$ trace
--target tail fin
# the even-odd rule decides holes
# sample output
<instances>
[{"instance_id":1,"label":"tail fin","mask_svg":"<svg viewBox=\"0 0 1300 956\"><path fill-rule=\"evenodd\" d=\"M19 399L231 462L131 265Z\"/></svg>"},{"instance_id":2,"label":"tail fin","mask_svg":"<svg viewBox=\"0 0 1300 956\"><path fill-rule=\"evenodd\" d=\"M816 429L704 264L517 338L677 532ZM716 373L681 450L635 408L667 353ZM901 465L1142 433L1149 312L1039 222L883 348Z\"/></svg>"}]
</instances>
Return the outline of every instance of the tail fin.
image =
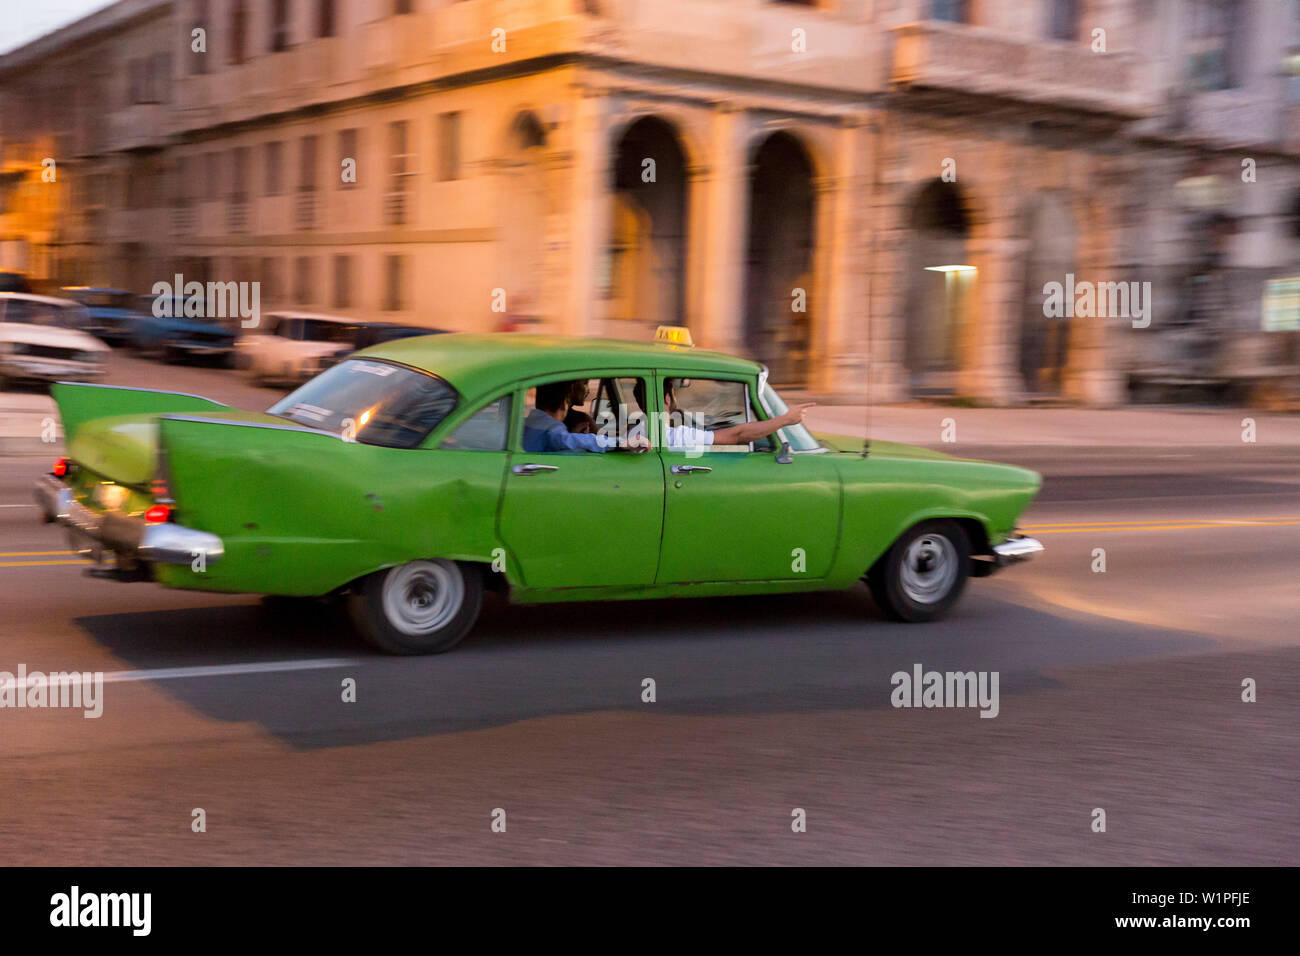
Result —
<instances>
[{"instance_id":1,"label":"tail fin","mask_svg":"<svg viewBox=\"0 0 1300 956\"><path fill-rule=\"evenodd\" d=\"M78 429L87 421L110 416L138 414L159 414L209 410L228 406L202 397L183 393L124 387L73 383L57 383L51 387L51 393L58 406L64 432L65 447L70 444Z\"/></svg>"}]
</instances>

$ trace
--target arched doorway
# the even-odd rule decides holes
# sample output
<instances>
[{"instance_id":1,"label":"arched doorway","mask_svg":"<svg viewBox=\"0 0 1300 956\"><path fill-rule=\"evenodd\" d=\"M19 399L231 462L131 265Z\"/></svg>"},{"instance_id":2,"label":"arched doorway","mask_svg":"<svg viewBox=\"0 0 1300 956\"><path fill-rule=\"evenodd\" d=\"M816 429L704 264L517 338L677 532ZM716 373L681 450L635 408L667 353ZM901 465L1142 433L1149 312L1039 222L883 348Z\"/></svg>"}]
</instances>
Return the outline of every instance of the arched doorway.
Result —
<instances>
[{"instance_id":1,"label":"arched doorway","mask_svg":"<svg viewBox=\"0 0 1300 956\"><path fill-rule=\"evenodd\" d=\"M602 285L608 319L641 321L648 326L685 324L685 281L687 206L686 156L674 127L654 116L641 118L630 125L619 139L613 171L613 220Z\"/></svg>"},{"instance_id":2,"label":"arched doorway","mask_svg":"<svg viewBox=\"0 0 1300 956\"><path fill-rule=\"evenodd\" d=\"M959 186L934 178L920 190L910 212L911 237L905 293L904 336L905 365L913 394L940 394L954 391L958 340L973 299L978 274L970 263L967 243L970 231L970 216Z\"/></svg>"},{"instance_id":3,"label":"arched doorway","mask_svg":"<svg viewBox=\"0 0 1300 956\"><path fill-rule=\"evenodd\" d=\"M1077 251L1076 232L1067 202L1059 194L1046 194L1038 199L1029 212L1026 228L1028 247L1025 264L1025 280L1020 328L1019 370L1027 397L1060 395L1062 388L1070 337L1070 318L1046 316L1044 286L1051 281L1067 286L1067 275L1076 271Z\"/></svg>"},{"instance_id":4,"label":"arched doorway","mask_svg":"<svg viewBox=\"0 0 1300 956\"><path fill-rule=\"evenodd\" d=\"M532 111L524 111L517 115L507 132L506 146L500 168L504 181L499 194L504 205L500 221L509 224L500 235L498 273L506 293L507 315L501 327L509 329L526 329L538 323L544 310L543 281L545 277L544 251L547 216L550 211L547 191L545 157L547 139L544 127Z\"/></svg>"},{"instance_id":5,"label":"arched doorway","mask_svg":"<svg viewBox=\"0 0 1300 956\"><path fill-rule=\"evenodd\" d=\"M751 165L744 324L746 345L756 359L768 366L774 384L805 385L809 372L813 294L813 256L815 241L814 167L807 151L797 137L782 131L769 136L756 148Z\"/></svg>"}]
</instances>

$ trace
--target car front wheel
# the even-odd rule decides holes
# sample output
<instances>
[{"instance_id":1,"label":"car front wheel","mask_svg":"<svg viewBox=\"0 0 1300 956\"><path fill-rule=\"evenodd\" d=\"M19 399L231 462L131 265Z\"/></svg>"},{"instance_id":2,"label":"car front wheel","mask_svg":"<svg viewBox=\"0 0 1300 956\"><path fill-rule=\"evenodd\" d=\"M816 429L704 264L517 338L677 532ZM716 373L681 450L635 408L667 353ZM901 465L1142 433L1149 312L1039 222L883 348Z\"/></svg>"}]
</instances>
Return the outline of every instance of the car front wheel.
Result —
<instances>
[{"instance_id":1,"label":"car front wheel","mask_svg":"<svg viewBox=\"0 0 1300 956\"><path fill-rule=\"evenodd\" d=\"M408 655L441 653L452 648L464 638L477 619L482 603L483 576L477 567L448 560L418 560L369 575L351 595L350 612L358 628L369 643L385 653Z\"/></svg>"},{"instance_id":2,"label":"car front wheel","mask_svg":"<svg viewBox=\"0 0 1300 956\"><path fill-rule=\"evenodd\" d=\"M970 550L968 537L960 525L951 520L933 520L920 523L903 534L867 574L867 581L875 601L889 617L906 622L923 622L941 618L960 597L969 574Z\"/></svg>"}]
</instances>

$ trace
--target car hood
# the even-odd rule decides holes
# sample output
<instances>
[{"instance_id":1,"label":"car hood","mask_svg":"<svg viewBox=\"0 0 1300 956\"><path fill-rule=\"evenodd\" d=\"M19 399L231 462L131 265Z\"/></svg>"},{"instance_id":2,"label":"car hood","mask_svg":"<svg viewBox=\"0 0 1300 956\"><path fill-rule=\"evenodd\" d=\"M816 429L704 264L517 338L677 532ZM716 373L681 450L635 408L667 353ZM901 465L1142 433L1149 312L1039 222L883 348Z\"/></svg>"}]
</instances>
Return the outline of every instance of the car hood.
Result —
<instances>
[{"instance_id":1,"label":"car hood","mask_svg":"<svg viewBox=\"0 0 1300 956\"><path fill-rule=\"evenodd\" d=\"M108 346L86 333L77 330L50 326L27 325L16 323L0 323L0 342L32 344L99 352L108 350Z\"/></svg>"},{"instance_id":2,"label":"car hood","mask_svg":"<svg viewBox=\"0 0 1300 956\"><path fill-rule=\"evenodd\" d=\"M101 476L125 485L146 486L158 473L159 414L137 414L100 418L85 422L77 430L68 447L68 454L78 465ZM211 412L186 412L177 414L189 419L286 425L285 419L259 412L247 412L224 408Z\"/></svg>"}]
</instances>

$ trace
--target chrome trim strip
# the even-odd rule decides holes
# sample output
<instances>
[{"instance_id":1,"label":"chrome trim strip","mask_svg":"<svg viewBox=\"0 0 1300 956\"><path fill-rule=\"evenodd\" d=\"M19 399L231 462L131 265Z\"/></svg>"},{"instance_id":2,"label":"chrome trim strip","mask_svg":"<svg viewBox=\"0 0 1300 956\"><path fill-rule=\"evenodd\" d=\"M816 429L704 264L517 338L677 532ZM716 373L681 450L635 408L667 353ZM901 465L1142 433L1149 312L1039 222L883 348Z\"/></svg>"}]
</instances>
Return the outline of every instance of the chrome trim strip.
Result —
<instances>
[{"instance_id":1,"label":"chrome trim strip","mask_svg":"<svg viewBox=\"0 0 1300 956\"><path fill-rule=\"evenodd\" d=\"M54 384L135 391L142 392L152 392L157 394L174 395L193 398L211 402L221 407L232 407L228 404L218 402L205 396L184 392L115 385L92 385L88 383L65 381L59 381Z\"/></svg>"},{"instance_id":2,"label":"chrome trim strip","mask_svg":"<svg viewBox=\"0 0 1300 956\"><path fill-rule=\"evenodd\" d=\"M301 432L334 439L340 441L345 441L341 436L321 429L314 429L306 426L291 424L280 424L240 421L216 418L177 414L165 414L160 416L161 419L208 424L220 424L238 427L244 427Z\"/></svg>"}]
</instances>

